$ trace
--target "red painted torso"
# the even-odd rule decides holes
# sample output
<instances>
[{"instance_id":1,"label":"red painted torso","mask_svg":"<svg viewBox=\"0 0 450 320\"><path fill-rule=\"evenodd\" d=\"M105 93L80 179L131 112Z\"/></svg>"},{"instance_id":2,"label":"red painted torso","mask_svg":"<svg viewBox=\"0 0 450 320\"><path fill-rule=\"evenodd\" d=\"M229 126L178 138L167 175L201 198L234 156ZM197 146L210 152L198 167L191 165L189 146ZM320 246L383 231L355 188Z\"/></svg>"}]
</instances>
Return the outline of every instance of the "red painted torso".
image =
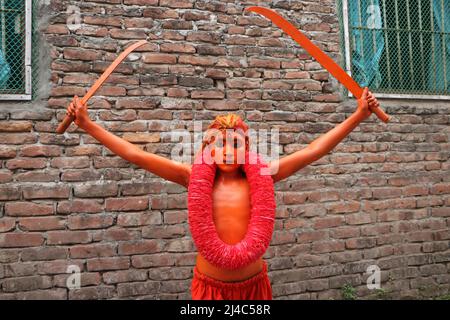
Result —
<instances>
[{"instance_id":1,"label":"red painted torso","mask_svg":"<svg viewBox=\"0 0 450 320\"><path fill-rule=\"evenodd\" d=\"M251 207L250 200L249 184L245 176L241 175L239 178L232 181L223 182L216 179L213 188L213 218L219 238L228 244L234 244L239 242L245 237L250 217L250 211ZM258 273L262 270L263 264L262 258L243 268L235 270L222 269L210 264L199 252L196 264L198 270L202 273L213 278L223 281L239 281L247 279Z\"/></svg>"}]
</instances>

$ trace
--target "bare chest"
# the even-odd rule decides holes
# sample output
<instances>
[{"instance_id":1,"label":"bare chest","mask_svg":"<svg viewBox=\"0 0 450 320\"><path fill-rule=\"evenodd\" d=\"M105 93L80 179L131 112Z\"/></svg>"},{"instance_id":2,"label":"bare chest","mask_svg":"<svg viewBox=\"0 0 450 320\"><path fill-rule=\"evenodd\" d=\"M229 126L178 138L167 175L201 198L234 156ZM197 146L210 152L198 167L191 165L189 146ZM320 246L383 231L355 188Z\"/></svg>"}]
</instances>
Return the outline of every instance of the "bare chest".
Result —
<instances>
[{"instance_id":1,"label":"bare chest","mask_svg":"<svg viewBox=\"0 0 450 320\"><path fill-rule=\"evenodd\" d=\"M247 179L243 179L232 183L223 184L221 183L215 183L212 196L213 202L213 217L219 237L224 241L230 243L230 244L238 242L243 239L246 233L250 216L251 205L250 198L250 188Z\"/></svg>"}]
</instances>

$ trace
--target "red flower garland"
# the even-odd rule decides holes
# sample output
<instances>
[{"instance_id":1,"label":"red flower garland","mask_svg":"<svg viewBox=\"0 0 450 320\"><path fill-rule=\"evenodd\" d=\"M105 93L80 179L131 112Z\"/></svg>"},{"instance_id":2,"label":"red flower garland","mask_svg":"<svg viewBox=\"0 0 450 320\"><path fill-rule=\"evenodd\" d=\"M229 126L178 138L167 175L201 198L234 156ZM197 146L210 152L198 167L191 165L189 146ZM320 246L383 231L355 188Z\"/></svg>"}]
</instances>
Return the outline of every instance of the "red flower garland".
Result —
<instances>
[{"instance_id":1,"label":"red flower garland","mask_svg":"<svg viewBox=\"0 0 450 320\"><path fill-rule=\"evenodd\" d=\"M227 244L220 239L217 233L213 219L212 207L212 193L216 169L216 163L207 164L203 161L206 157L205 151L198 154L201 159L194 162L188 188L188 198L189 224L195 245L206 260L215 266L226 269L239 269L255 261L263 255L270 243L273 231L276 204L275 202L273 181L271 175L260 175L261 168L268 167L257 154L246 152L244 168L250 187L251 215L246 235L239 243L231 245ZM253 163L248 163L250 158Z\"/></svg>"}]
</instances>

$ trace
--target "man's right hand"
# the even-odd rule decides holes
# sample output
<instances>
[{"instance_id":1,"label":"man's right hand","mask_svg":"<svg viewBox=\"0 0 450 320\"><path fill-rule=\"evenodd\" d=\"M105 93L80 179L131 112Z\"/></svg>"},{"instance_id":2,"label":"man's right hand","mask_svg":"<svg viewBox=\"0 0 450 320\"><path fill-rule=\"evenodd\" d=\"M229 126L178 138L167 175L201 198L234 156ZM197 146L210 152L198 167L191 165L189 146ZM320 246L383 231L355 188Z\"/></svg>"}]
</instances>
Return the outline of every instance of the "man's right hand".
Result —
<instances>
[{"instance_id":1,"label":"man's right hand","mask_svg":"<svg viewBox=\"0 0 450 320\"><path fill-rule=\"evenodd\" d=\"M85 128L85 127L91 120L87 111L87 107L86 104L82 104L80 98L79 100L78 96L74 96L74 98L67 109L67 114L75 117L74 121L77 126L83 129Z\"/></svg>"}]
</instances>

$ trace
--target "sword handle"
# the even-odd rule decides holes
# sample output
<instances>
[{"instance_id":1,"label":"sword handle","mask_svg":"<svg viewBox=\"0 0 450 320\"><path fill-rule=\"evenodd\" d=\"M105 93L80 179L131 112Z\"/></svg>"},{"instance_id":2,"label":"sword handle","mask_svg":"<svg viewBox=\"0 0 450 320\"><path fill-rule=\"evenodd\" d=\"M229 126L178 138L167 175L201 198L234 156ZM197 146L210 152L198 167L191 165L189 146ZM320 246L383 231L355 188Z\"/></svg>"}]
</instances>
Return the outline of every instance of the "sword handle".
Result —
<instances>
[{"instance_id":1,"label":"sword handle","mask_svg":"<svg viewBox=\"0 0 450 320\"><path fill-rule=\"evenodd\" d=\"M379 107L370 107L370 110L374 113L375 113L378 118L382 121L386 123L392 118L387 114ZM354 94L355 98L359 99L362 97L363 89L351 78L350 77L353 87L349 86L348 89Z\"/></svg>"},{"instance_id":2,"label":"sword handle","mask_svg":"<svg viewBox=\"0 0 450 320\"><path fill-rule=\"evenodd\" d=\"M371 111L376 114L377 117L382 121L386 123L389 121L390 121L391 117L387 114L379 107L373 107L375 108L370 108Z\"/></svg>"},{"instance_id":3,"label":"sword handle","mask_svg":"<svg viewBox=\"0 0 450 320\"><path fill-rule=\"evenodd\" d=\"M74 117L70 115L66 115L62 122L59 125L56 130L56 133L60 134L64 133L73 121L74 121L75 117Z\"/></svg>"}]
</instances>

